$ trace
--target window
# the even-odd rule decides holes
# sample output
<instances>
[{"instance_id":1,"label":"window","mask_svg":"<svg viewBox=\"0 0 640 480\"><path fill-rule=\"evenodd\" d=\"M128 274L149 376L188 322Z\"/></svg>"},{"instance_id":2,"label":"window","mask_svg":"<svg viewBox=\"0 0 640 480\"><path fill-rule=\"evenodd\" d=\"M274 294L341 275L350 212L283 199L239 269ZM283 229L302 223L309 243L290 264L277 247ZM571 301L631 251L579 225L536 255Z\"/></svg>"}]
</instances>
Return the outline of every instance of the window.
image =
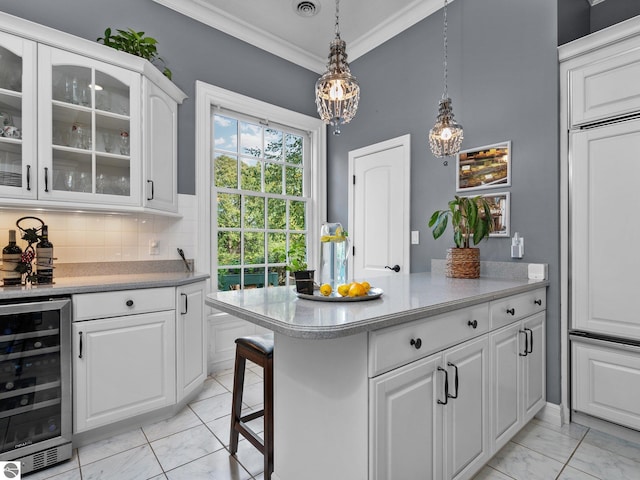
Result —
<instances>
[{"instance_id":1,"label":"window","mask_svg":"<svg viewBox=\"0 0 640 480\"><path fill-rule=\"evenodd\" d=\"M318 230L326 214L325 187L325 128L320 119L309 117L198 82L198 126L197 130L198 160L196 164L197 188L209 194L199 195L198 261L208 261L213 288L223 290L287 284L286 253L293 245L305 245L311 269L316 263Z\"/></svg>"}]
</instances>

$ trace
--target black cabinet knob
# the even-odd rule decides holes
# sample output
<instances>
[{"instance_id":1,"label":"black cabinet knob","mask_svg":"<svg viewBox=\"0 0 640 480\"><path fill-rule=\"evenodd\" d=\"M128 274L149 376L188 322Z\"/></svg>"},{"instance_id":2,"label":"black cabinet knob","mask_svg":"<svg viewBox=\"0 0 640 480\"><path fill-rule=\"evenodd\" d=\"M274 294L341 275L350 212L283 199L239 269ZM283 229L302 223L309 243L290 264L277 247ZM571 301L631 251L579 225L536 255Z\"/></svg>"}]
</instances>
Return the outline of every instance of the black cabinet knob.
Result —
<instances>
[{"instance_id":1,"label":"black cabinet knob","mask_svg":"<svg viewBox=\"0 0 640 480\"><path fill-rule=\"evenodd\" d=\"M468 326L473 327L471 328L476 329L478 325L478 324L477 320L472 320L474 321L469 320L468 322Z\"/></svg>"},{"instance_id":2,"label":"black cabinet knob","mask_svg":"<svg viewBox=\"0 0 640 480\"><path fill-rule=\"evenodd\" d=\"M134 305L134 301L130 299L126 301L126 306L131 307Z\"/></svg>"},{"instance_id":3,"label":"black cabinet knob","mask_svg":"<svg viewBox=\"0 0 640 480\"><path fill-rule=\"evenodd\" d=\"M513 315L511 316L515 315L515 308L510 308L512 309L507 309L506 312L508 314Z\"/></svg>"},{"instance_id":4,"label":"black cabinet knob","mask_svg":"<svg viewBox=\"0 0 640 480\"><path fill-rule=\"evenodd\" d=\"M534 304L538 305L539 306L543 305L542 304L542 300L540 299L536 299L535 301L534 299Z\"/></svg>"},{"instance_id":5,"label":"black cabinet knob","mask_svg":"<svg viewBox=\"0 0 640 480\"><path fill-rule=\"evenodd\" d=\"M410 341L410 345L415 347L416 349L420 349L422 344L422 342L420 338L416 338L418 339L411 339Z\"/></svg>"}]
</instances>

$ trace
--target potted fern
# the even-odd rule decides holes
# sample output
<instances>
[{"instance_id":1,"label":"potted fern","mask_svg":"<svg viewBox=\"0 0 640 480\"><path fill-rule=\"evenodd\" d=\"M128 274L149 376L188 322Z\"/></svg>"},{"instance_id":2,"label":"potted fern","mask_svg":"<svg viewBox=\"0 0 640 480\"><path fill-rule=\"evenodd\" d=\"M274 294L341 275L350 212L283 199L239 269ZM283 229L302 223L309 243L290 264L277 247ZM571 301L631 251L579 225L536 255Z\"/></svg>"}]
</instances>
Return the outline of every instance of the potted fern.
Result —
<instances>
[{"instance_id":1,"label":"potted fern","mask_svg":"<svg viewBox=\"0 0 640 480\"><path fill-rule=\"evenodd\" d=\"M435 211L432 215L428 224L432 231L434 239L438 238L444 233L450 220L453 227L455 248L448 248L445 267L445 276L455 278L480 278L480 255L479 248L471 247L471 241L475 246L488 237L493 228L490 205L482 196L470 197L464 197L455 195L453 200L448 202L448 209Z\"/></svg>"}]
</instances>

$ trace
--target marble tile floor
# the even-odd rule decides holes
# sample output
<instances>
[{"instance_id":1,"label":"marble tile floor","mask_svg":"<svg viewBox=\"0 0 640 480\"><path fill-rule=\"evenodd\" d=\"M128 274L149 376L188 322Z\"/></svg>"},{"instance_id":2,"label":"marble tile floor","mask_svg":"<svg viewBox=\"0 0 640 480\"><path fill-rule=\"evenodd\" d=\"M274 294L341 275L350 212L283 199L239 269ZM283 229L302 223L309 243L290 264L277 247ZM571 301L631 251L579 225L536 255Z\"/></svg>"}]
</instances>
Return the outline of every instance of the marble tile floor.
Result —
<instances>
[{"instance_id":1,"label":"marble tile floor","mask_svg":"<svg viewBox=\"0 0 640 480\"><path fill-rule=\"evenodd\" d=\"M72 460L23 476L30 480L201 480L264 480L262 455L242 437L236 457L229 456L228 444L233 376L232 371L227 369L206 381L204 389L198 397L173 418L137 429L75 450ZM618 438L602 432L575 424L560 427L534 419L518 433L514 439L492 458L473 480L640 480L640 433L636 443ZM249 363L245 378L244 406L247 410L262 408L262 369ZM262 433L262 418L252 422L255 430Z\"/></svg>"}]
</instances>

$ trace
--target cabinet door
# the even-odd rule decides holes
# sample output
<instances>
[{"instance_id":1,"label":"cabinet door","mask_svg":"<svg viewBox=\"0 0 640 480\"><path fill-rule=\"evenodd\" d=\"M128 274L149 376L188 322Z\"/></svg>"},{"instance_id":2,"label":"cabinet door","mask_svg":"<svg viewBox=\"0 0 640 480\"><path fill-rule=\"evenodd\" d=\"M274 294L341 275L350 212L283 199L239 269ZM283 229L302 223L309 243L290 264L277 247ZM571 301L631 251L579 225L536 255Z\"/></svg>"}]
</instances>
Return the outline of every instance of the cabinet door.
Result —
<instances>
[{"instance_id":1,"label":"cabinet door","mask_svg":"<svg viewBox=\"0 0 640 480\"><path fill-rule=\"evenodd\" d=\"M38 46L38 88L39 118L38 123L39 189L38 198L49 200L63 200L69 202L118 205L140 205L141 153L140 74L116 66L43 45Z\"/></svg>"},{"instance_id":2,"label":"cabinet door","mask_svg":"<svg viewBox=\"0 0 640 480\"><path fill-rule=\"evenodd\" d=\"M533 418L544 405L546 401L546 360L545 362L546 350L545 321L546 317L545 313L541 312L523 321L523 329L527 332L529 344L526 357L521 357L523 368L522 380L523 384L522 392L523 410L523 423L526 423Z\"/></svg>"},{"instance_id":3,"label":"cabinet door","mask_svg":"<svg viewBox=\"0 0 640 480\"><path fill-rule=\"evenodd\" d=\"M144 147L145 169L145 186L144 205L151 208L173 212L177 212L177 102L149 80L144 79L145 121L145 142Z\"/></svg>"},{"instance_id":4,"label":"cabinet door","mask_svg":"<svg viewBox=\"0 0 640 480\"><path fill-rule=\"evenodd\" d=\"M179 401L201 386L207 375L207 335L206 322L204 316L204 294L205 284L201 282L196 284L189 285L178 288L176 301L177 309L176 340L177 370L177 400Z\"/></svg>"},{"instance_id":5,"label":"cabinet door","mask_svg":"<svg viewBox=\"0 0 640 480\"><path fill-rule=\"evenodd\" d=\"M520 366L520 355L524 355L524 332L519 321L490 334L491 366L490 420L491 424L490 432L491 436L492 453L497 452L516 434L521 425L520 395L522 370Z\"/></svg>"},{"instance_id":6,"label":"cabinet door","mask_svg":"<svg viewBox=\"0 0 640 480\"><path fill-rule=\"evenodd\" d=\"M443 384L444 372L437 370L442 356L436 355L414 362L370 380L370 480L386 480L409 479L440 480L442 476L442 420L441 406L437 404L438 399L444 400Z\"/></svg>"},{"instance_id":7,"label":"cabinet door","mask_svg":"<svg viewBox=\"0 0 640 480\"><path fill-rule=\"evenodd\" d=\"M0 32L0 195L12 199L22 199L35 198L37 191L36 164L36 97L36 43Z\"/></svg>"},{"instance_id":8,"label":"cabinet door","mask_svg":"<svg viewBox=\"0 0 640 480\"><path fill-rule=\"evenodd\" d=\"M624 225L624 238L635 239L640 237L640 222L628 220L635 217L636 192L633 187L621 188L620 178L640 178L640 164L637 154L640 149L640 121L634 120L572 133L570 139L572 180L571 191L571 204L579 207L573 208L571 217L572 313L572 328L626 338L640 339L640 317L637 313L636 295L638 283L636 273L640 268L640 255L632 254L625 248L612 248L612 225Z\"/></svg>"},{"instance_id":9,"label":"cabinet door","mask_svg":"<svg viewBox=\"0 0 640 480\"><path fill-rule=\"evenodd\" d=\"M449 384L449 396L447 404L444 408L444 479L456 479L469 478L482 467L490 457L488 412L489 408L489 338L485 335L479 339L465 343L458 347L446 351L444 355L444 365L448 372Z\"/></svg>"},{"instance_id":10,"label":"cabinet door","mask_svg":"<svg viewBox=\"0 0 640 480\"><path fill-rule=\"evenodd\" d=\"M80 432L128 418L175 403L175 310L73 323L72 327L73 349L73 361L74 432Z\"/></svg>"}]
</instances>

